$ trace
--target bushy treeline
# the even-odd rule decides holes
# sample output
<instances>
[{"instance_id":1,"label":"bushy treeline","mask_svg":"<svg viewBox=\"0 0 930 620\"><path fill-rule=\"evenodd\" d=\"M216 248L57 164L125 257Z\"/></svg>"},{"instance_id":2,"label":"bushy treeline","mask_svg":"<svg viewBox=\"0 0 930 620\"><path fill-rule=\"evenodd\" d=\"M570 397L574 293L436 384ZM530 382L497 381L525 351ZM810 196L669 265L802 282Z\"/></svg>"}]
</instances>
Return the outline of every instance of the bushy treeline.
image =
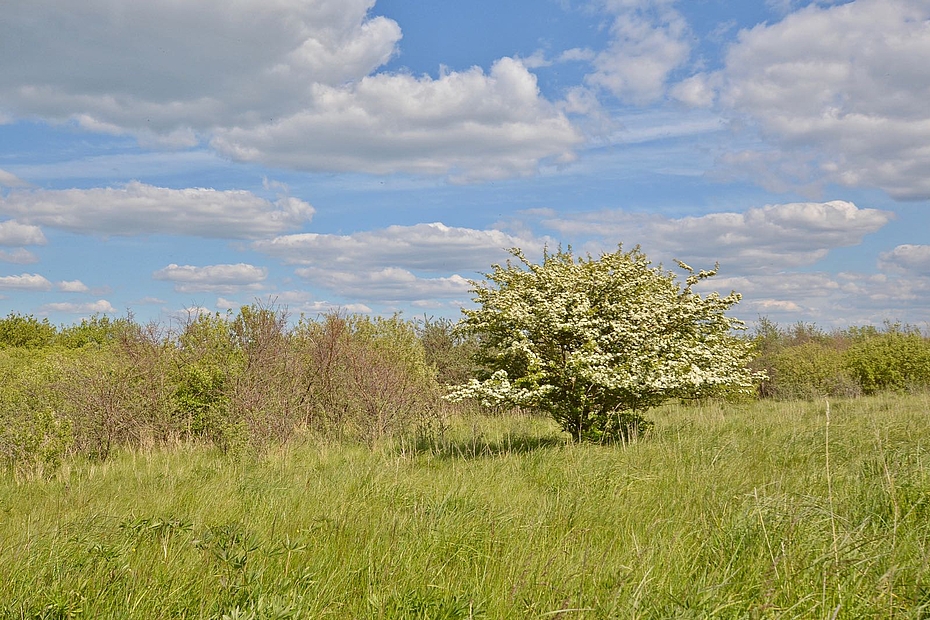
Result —
<instances>
[{"instance_id":1,"label":"bushy treeline","mask_svg":"<svg viewBox=\"0 0 930 620\"><path fill-rule=\"evenodd\" d=\"M759 322L755 335L757 353L753 365L769 377L759 385L759 396L783 399L805 399L821 397L852 397L886 391L910 391L930 389L930 337L915 326L887 322L882 328L871 326L850 328L826 332L810 324L800 323L784 328L764 318Z\"/></svg>"},{"instance_id":2,"label":"bushy treeline","mask_svg":"<svg viewBox=\"0 0 930 620\"><path fill-rule=\"evenodd\" d=\"M441 383L461 380L469 371L467 357L452 335L451 322L439 320L412 321L332 313L315 320L304 318L291 323L284 310L256 305L243 307L238 313L193 315L173 328L99 316L68 327L57 328L33 317L12 314L0 320L0 457L8 469L35 472L54 469L68 453L104 458L117 446L139 447L194 439L211 442L227 451L285 441L296 432L312 432L372 442L391 433L425 431L442 419Z\"/></svg>"},{"instance_id":3,"label":"bushy treeline","mask_svg":"<svg viewBox=\"0 0 930 620\"><path fill-rule=\"evenodd\" d=\"M256 304L228 314L197 314L172 326L99 316L60 328L28 315L11 314L0 320L0 462L5 469L26 472L54 471L65 456L76 454L105 459L117 447L143 447L189 440L210 442L227 451L257 448L287 440L298 432L372 442L389 435L430 432L441 427L450 405L441 399L447 388L484 375L474 360L479 350L477 337L461 337L448 319L408 320L336 313L291 321L284 309ZM930 338L915 327L888 322L883 328L859 327L827 332L801 322L785 329L763 318L752 336L757 350L752 367L767 374L757 389L761 398L796 399L851 397L885 391L930 390Z\"/></svg>"}]
</instances>

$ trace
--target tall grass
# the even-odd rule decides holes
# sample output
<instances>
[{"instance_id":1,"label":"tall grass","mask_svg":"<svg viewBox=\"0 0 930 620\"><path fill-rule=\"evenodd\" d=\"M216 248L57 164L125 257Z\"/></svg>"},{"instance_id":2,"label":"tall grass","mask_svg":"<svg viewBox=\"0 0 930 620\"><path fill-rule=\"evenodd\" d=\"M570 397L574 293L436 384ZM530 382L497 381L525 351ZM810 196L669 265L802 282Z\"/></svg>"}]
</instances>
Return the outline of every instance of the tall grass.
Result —
<instances>
[{"instance_id":1,"label":"tall grass","mask_svg":"<svg viewBox=\"0 0 930 620\"><path fill-rule=\"evenodd\" d=\"M831 402L820 402L672 405L655 412L656 426L650 437L621 446L578 445L567 442L548 421L537 418L462 418L430 441L387 441L371 449L354 443L294 441L253 458L225 456L215 448L185 445L178 448L115 453L107 462L71 461L53 479L24 481L8 477L0 485L0 618L774 618L930 617L930 397L914 395Z\"/></svg>"}]
</instances>

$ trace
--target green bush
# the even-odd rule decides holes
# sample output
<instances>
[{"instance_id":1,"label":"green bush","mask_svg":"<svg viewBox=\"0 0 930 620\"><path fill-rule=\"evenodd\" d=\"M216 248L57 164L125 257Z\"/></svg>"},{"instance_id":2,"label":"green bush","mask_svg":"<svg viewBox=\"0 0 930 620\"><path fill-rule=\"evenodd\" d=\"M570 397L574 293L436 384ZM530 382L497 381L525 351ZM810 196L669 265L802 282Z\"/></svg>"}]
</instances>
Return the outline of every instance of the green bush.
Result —
<instances>
[{"instance_id":1,"label":"green bush","mask_svg":"<svg viewBox=\"0 0 930 620\"><path fill-rule=\"evenodd\" d=\"M312 416L315 427L324 431L350 435L369 442L390 434L409 431L428 423L439 405L435 370L427 363L425 352L414 325L395 316L390 318L360 316L344 316L334 313L325 316L321 322L302 321L295 333L295 342L313 373L310 389L318 406Z\"/></svg>"},{"instance_id":2,"label":"green bush","mask_svg":"<svg viewBox=\"0 0 930 620\"><path fill-rule=\"evenodd\" d=\"M900 391L930 388L930 342L917 331L892 328L889 332L862 339L854 344L846 353L846 367L867 395L884 390Z\"/></svg>"},{"instance_id":3,"label":"green bush","mask_svg":"<svg viewBox=\"0 0 930 620\"><path fill-rule=\"evenodd\" d=\"M38 320L34 316L11 313L6 317L0 320L0 348L19 347L34 348L48 346L54 341L57 333L55 327L50 324L47 319Z\"/></svg>"},{"instance_id":4,"label":"green bush","mask_svg":"<svg viewBox=\"0 0 930 620\"><path fill-rule=\"evenodd\" d=\"M812 399L825 396L838 397L851 397L859 395L860 389L855 380L847 370L843 352L827 345L814 341L810 341L803 344L788 347L772 355L768 378L774 385L771 395L780 398L795 399L793 398Z\"/></svg>"},{"instance_id":5,"label":"green bush","mask_svg":"<svg viewBox=\"0 0 930 620\"><path fill-rule=\"evenodd\" d=\"M133 324L131 316L120 319L111 319L105 315L95 315L88 319L82 319L79 324L60 327L55 342L67 348L79 348L87 346L101 346L114 344L133 330Z\"/></svg>"},{"instance_id":6,"label":"green bush","mask_svg":"<svg viewBox=\"0 0 930 620\"><path fill-rule=\"evenodd\" d=\"M787 329L780 328L774 323L764 318L759 321L754 339L757 353L751 366L768 374L758 390L761 397L789 398L846 397L879 392L930 389L930 340L916 327L887 322L883 327L861 326L825 333L812 325L799 323Z\"/></svg>"},{"instance_id":7,"label":"green bush","mask_svg":"<svg viewBox=\"0 0 930 620\"><path fill-rule=\"evenodd\" d=\"M463 383L478 374L479 368L475 360L480 348L479 341L476 337L461 333L455 330L456 323L450 319L425 317L416 323L417 332L423 348L426 362L435 369L437 381L442 385L454 385Z\"/></svg>"},{"instance_id":8,"label":"green bush","mask_svg":"<svg viewBox=\"0 0 930 620\"><path fill-rule=\"evenodd\" d=\"M53 387L60 374L60 367L53 352L40 350L0 351L0 460L6 470L22 476L47 475L55 473L72 444L71 421L57 410L62 404Z\"/></svg>"}]
</instances>

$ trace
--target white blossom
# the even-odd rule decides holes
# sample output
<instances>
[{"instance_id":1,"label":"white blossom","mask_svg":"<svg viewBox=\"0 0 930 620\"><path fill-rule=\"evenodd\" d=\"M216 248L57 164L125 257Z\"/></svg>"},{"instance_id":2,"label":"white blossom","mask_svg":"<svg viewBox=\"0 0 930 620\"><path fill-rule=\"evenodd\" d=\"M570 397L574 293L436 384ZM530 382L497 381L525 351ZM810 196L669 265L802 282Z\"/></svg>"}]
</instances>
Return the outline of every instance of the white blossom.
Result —
<instances>
[{"instance_id":1,"label":"white blossom","mask_svg":"<svg viewBox=\"0 0 930 620\"><path fill-rule=\"evenodd\" d=\"M629 420L640 420L639 413L669 398L710 394L723 389L750 390L756 377L747 369L752 344L734 334L745 325L724 313L741 299L735 291L725 296L713 293L702 296L692 290L693 284L716 275L717 269L696 272L688 265L677 263L688 273L682 286L673 273L654 267L637 248L627 253L619 249L596 258L575 258L570 250L544 254L542 265L529 262L518 248L511 251L516 261L493 266L485 281L472 283L478 308L465 310L458 329L480 335L489 376L455 388L447 397L451 400L473 398L490 405L532 406L548 411L576 438L603 435L618 413L627 412Z\"/></svg>"}]
</instances>

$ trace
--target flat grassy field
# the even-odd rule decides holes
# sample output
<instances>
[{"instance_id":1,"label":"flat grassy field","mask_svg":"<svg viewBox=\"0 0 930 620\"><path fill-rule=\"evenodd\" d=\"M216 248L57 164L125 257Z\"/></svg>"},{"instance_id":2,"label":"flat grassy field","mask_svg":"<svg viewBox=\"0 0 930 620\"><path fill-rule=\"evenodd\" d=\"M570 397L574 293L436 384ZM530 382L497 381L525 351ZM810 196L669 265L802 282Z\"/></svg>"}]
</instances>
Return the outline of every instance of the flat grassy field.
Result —
<instances>
[{"instance_id":1,"label":"flat grassy field","mask_svg":"<svg viewBox=\"0 0 930 620\"><path fill-rule=\"evenodd\" d=\"M0 618L491 618L930 618L930 395L912 395L829 402L674 405L651 412L657 426L648 438L623 446L571 445L544 418L462 418L430 446L399 443L375 447L315 441L297 442L263 455L233 458L204 447L190 446L120 454L104 463L70 462L53 480L0 479Z\"/></svg>"}]
</instances>

